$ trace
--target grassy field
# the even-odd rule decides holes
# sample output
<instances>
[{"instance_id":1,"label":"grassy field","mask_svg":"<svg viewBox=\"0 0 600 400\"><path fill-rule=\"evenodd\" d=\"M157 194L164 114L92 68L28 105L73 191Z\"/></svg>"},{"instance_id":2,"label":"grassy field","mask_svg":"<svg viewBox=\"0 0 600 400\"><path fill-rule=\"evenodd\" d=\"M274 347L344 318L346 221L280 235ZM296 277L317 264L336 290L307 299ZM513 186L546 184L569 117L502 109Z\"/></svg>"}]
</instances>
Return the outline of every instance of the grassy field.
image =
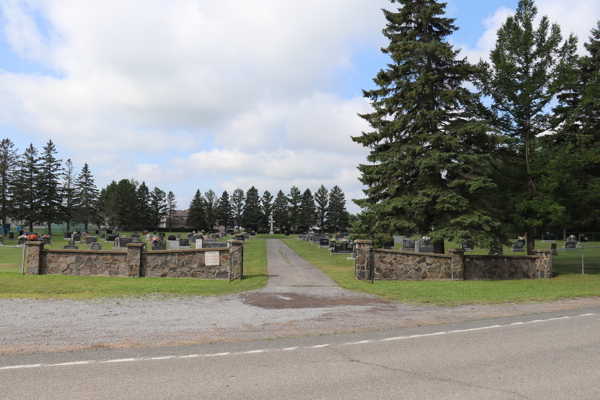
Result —
<instances>
[{"instance_id":1,"label":"grassy field","mask_svg":"<svg viewBox=\"0 0 600 400\"><path fill-rule=\"evenodd\" d=\"M87 299L105 297L138 296L154 295L177 296L190 295L213 296L228 294L257 289L267 285L267 273L266 240L253 239L244 245L244 280L230 282L218 280L208 280L165 278L136 278L84 277L46 275L38 276L21 276L19 272L20 262L19 249L0 247L0 298L25 297L32 298ZM59 241L55 241L52 246L57 248L61 245Z\"/></svg>"},{"instance_id":2,"label":"grassy field","mask_svg":"<svg viewBox=\"0 0 600 400\"><path fill-rule=\"evenodd\" d=\"M430 303L444 305L458 305L463 304L544 301L582 297L600 296L600 275L584 275L572 273L567 269L558 266L560 273L554 279L534 280L491 281L377 281L373 284L355 279L354 274L354 261L344 256L329 256L327 250L319 248L309 242L293 239L285 241L296 253L323 271L341 286L348 289L371 293L384 298L410 303ZM553 258L553 263L570 259L572 252L560 252L559 256ZM572 253L580 256L580 251L573 251Z\"/></svg>"}]
</instances>

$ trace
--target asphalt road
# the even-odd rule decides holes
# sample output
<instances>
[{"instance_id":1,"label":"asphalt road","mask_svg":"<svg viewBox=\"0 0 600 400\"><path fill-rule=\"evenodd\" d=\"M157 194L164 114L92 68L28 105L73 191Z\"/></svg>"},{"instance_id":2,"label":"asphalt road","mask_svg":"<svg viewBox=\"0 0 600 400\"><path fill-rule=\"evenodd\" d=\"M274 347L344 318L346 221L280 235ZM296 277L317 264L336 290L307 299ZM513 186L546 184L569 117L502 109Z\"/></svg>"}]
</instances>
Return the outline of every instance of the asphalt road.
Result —
<instances>
[{"instance_id":1,"label":"asphalt road","mask_svg":"<svg viewBox=\"0 0 600 400\"><path fill-rule=\"evenodd\" d=\"M600 392L600 308L517 317L370 333L187 347L33 355L4 356L0 358L0 394L4 400L51 399L340 399L552 399L599 399Z\"/></svg>"}]
</instances>

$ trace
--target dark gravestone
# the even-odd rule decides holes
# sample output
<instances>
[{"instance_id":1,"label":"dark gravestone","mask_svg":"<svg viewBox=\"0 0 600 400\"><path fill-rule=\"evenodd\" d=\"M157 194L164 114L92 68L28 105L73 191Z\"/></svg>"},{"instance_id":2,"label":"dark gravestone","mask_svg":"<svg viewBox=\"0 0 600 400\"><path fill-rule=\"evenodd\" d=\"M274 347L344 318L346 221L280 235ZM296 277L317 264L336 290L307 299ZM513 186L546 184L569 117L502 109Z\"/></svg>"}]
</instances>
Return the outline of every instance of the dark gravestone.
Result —
<instances>
[{"instance_id":1,"label":"dark gravestone","mask_svg":"<svg viewBox=\"0 0 600 400\"><path fill-rule=\"evenodd\" d=\"M332 249L332 253L347 254L349 254L353 252L353 247L351 243L347 242L336 242L333 248Z\"/></svg>"},{"instance_id":2,"label":"dark gravestone","mask_svg":"<svg viewBox=\"0 0 600 400\"><path fill-rule=\"evenodd\" d=\"M87 236L85 239L85 244L89 244L97 242L97 238L94 236Z\"/></svg>"},{"instance_id":3,"label":"dark gravestone","mask_svg":"<svg viewBox=\"0 0 600 400\"><path fill-rule=\"evenodd\" d=\"M415 241L411 239L404 239L403 244L403 246L404 250L413 251L415 251Z\"/></svg>"},{"instance_id":4,"label":"dark gravestone","mask_svg":"<svg viewBox=\"0 0 600 400\"><path fill-rule=\"evenodd\" d=\"M579 234L579 242L582 243L588 243L588 237L584 234Z\"/></svg>"},{"instance_id":5,"label":"dark gravestone","mask_svg":"<svg viewBox=\"0 0 600 400\"><path fill-rule=\"evenodd\" d=\"M465 244L461 245L461 248L466 251L474 251L474 245L472 240L468 240Z\"/></svg>"},{"instance_id":6,"label":"dark gravestone","mask_svg":"<svg viewBox=\"0 0 600 400\"><path fill-rule=\"evenodd\" d=\"M62 246L62 249L74 250L78 250L78 246L72 245L64 245L66 246Z\"/></svg>"},{"instance_id":7,"label":"dark gravestone","mask_svg":"<svg viewBox=\"0 0 600 400\"><path fill-rule=\"evenodd\" d=\"M163 242L156 242L152 243L152 250L166 250L166 244Z\"/></svg>"},{"instance_id":8,"label":"dark gravestone","mask_svg":"<svg viewBox=\"0 0 600 400\"><path fill-rule=\"evenodd\" d=\"M169 235L168 238L169 242L170 241L176 240L176 236L174 235Z\"/></svg>"},{"instance_id":9,"label":"dark gravestone","mask_svg":"<svg viewBox=\"0 0 600 400\"><path fill-rule=\"evenodd\" d=\"M521 252L525 251L525 240L519 239L512 245L512 251L515 252Z\"/></svg>"},{"instance_id":10,"label":"dark gravestone","mask_svg":"<svg viewBox=\"0 0 600 400\"><path fill-rule=\"evenodd\" d=\"M110 229L108 229L106 233L108 234L112 234L114 232Z\"/></svg>"},{"instance_id":11,"label":"dark gravestone","mask_svg":"<svg viewBox=\"0 0 600 400\"><path fill-rule=\"evenodd\" d=\"M62 235L64 235L64 239L70 239L72 234L71 232L66 232Z\"/></svg>"},{"instance_id":12,"label":"dark gravestone","mask_svg":"<svg viewBox=\"0 0 600 400\"><path fill-rule=\"evenodd\" d=\"M324 239L320 239L319 243L320 247L329 247L329 239L323 238Z\"/></svg>"},{"instance_id":13,"label":"dark gravestone","mask_svg":"<svg viewBox=\"0 0 600 400\"><path fill-rule=\"evenodd\" d=\"M224 242L216 241L210 242L204 241L202 245L202 248L205 249L210 248L208 249L219 248L223 248L227 247L227 244Z\"/></svg>"},{"instance_id":14,"label":"dark gravestone","mask_svg":"<svg viewBox=\"0 0 600 400\"><path fill-rule=\"evenodd\" d=\"M72 239L73 241L77 242L81 241L81 235L77 234L73 234Z\"/></svg>"},{"instance_id":15,"label":"dark gravestone","mask_svg":"<svg viewBox=\"0 0 600 400\"><path fill-rule=\"evenodd\" d=\"M575 250L576 248L577 243L574 241L568 241L566 242L565 243L565 250Z\"/></svg>"},{"instance_id":16,"label":"dark gravestone","mask_svg":"<svg viewBox=\"0 0 600 400\"><path fill-rule=\"evenodd\" d=\"M14 232L10 231L9 232L9 239L14 239Z\"/></svg>"},{"instance_id":17,"label":"dark gravestone","mask_svg":"<svg viewBox=\"0 0 600 400\"><path fill-rule=\"evenodd\" d=\"M245 240L245 236L241 235L237 235L239 236L235 236L235 240L239 240L243 241Z\"/></svg>"},{"instance_id":18,"label":"dark gravestone","mask_svg":"<svg viewBox=\"0 0 600 400\"><path fill-rule=\"evenodd\" d=\"M140 235L136 233L132 234L131 238L140 239Z\"/></svg>"},{"instance_id":19,"label":"dark gravestone","mask_svg":"<svg viewBox=\"0 0 600 400\"><path fill-rule=\"evenodd\" d=\"M422 240L418 240L420 241L415 242L415 251L421 253L434 253L434 244L427 241Z\"/></svg>"},{"instance_id":20,"label":"dark gravestone","mask_svg":"<svg viewBox=\"0 0 600 400\"><path fill-rule=\"evenodd\" d=\"M102 250L102 247L100 243L96 242L95 242L91 244L91 250Z\"/></svg>"},{"instance_id":21,"label":"dark gravestone","mask_svg":"<svg viewBox=\"0 0 600 400\"><path fill-rule=\"evenodd\" d=\"M553 257L554 256L558 256L557 248L557 244L555 243L551 243L551 248Z\"/></svg>"},{"instance_id":22,"label":"dark gravestone","mask_svg":"<svg viewBox=\"0 0 600 400\"><path fill-rule=\"evenodd\" d=\"M118 238L117 235L112 234L108 234L106 240L110 242L113 242Z\"/></svg>"},{"instance_id":23,"label":"dark gravestone","mask_svg":"<svg viewBox=\"0 0 600 400\"><path fill-rule=\"evenodd\" d=\"M106 234L102 233L104 234L101 234L101 239L106 239Z\"/></svg>"},{"instance_id":24,"label":"dark gravestone","mask_svg":"<svg viewBox=\"0 0 600 400\"><path fill-rule=\"evenodd\" d=\"M116 238L115 241L114 248L122 249L126 249L128 243L133 243L133 239L131 238Z\"/></svg>"},{"instance_id":25,"label":"dark gravestone","mask_svg":"<svg viewBox=\"0 0 600 400\"><path fill-rule=\"evenodd\" d=\"M256 232L253 232L249 235L253 236L256 236Z\"/></svg>"},{"instance_id":26,"label":"dark gravestone","mask_svg":"<svg viewBox=\"0 0 600 400\"><path fill-rule=\"evenodd\" d=\"M188 239L179 239L179 243L180 247L189 247L190 245L190 240Z\"/></svg>"},{"instance_id":27,"label":"dark gravestone","mask_svg":"<svg viewBox=\"0 0 600 400\"><path fill-rule=\"evenodd\" d=\"M101 231L97 230L95 232L96 235L100 234L100 232Z\"/></svg>"}]
</instances>

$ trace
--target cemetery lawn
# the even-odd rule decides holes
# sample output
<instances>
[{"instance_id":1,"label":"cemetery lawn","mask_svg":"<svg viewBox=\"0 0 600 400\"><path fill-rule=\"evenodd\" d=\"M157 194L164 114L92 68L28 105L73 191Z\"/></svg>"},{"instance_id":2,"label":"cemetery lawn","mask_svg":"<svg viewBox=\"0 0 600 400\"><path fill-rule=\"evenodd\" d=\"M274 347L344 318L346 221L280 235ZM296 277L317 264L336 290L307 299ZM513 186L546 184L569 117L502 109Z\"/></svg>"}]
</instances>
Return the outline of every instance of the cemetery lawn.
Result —
<instances>
[{"instance_id":1,"label":"cemetery lawn","mask_svg":"<svg viewBox=\"0 0 600 400\"><path fill-rule=\"evenodd\" d=\"M252 240L244 244L244 280L230 282L219 280L181 279L175 278L132 278L88 277L45 275L38 276L20 275L20 258L12 256L5 268L0 268L0 298L45 298L82 300L98 298L115 297L139 297L152 295L175 296L197 295L202 296L217 296L258 289L265 286L268 278L267 271L266 240Z\"/></svg>"},{"instance_id":2,"label":"cemetery lawn","mask_svg":"<svg viewBox=\"0 0 600 400\"><path fill-rule=\"evenodd\" d=\"M347 255L329 256L327 249L322 249L308 242L295 239L289 239L284 242L300 256L328 275L343 288L373 294L385 299L408 303L452 306L468 304L492 304L516 302L541 302L582 297L591 297L600 296L600 275L581 275L581 268L578 273L570 273L568 269L555 265L554 269L560 271L553 279L497 281L376 281L372 284L354 278L354 260L347 260ZM558 257L553 257L553 264L560 263L559 259L567 259L562 251Z\"/></svg>"}]
</instances>

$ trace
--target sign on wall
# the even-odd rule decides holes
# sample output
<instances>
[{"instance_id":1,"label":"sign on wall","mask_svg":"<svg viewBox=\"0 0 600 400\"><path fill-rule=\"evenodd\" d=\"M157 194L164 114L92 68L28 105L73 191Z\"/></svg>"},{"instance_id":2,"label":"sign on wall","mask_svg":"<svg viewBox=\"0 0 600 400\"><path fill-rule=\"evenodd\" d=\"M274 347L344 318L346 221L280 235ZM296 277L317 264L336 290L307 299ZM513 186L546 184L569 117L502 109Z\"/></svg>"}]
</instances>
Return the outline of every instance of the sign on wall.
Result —
<instances>
[{"instance_id":1,"label":"sign on wall","mask_svg":"<svg viewBox=\"0 0 600 400\"><path fill-rule=\"evenodd\" d=\"M205 265L208 266L219 266L220 262L219 251L208 251L206 252L205 253Z\"/></svg>"}]
</instances>

